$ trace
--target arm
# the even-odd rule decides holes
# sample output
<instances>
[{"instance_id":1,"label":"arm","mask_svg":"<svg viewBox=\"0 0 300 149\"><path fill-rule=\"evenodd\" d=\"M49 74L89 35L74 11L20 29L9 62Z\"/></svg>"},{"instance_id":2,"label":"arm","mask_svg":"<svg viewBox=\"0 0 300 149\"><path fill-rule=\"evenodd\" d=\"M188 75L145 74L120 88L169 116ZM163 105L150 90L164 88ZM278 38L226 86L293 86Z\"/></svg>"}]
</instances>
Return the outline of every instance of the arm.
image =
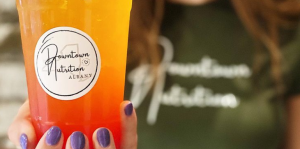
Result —
<instances>
[{"instance_id":1,"label":"arm","mask_svg":"<svg viewBox=\"0 0 300 149\"><path fill-rule=\"evenodd\" d=\"M300 147L300 95L296 95L298 96L294 96L287 100L287 115L286 132L285 149L299 149Z\"/></svg>"}]
</instances>

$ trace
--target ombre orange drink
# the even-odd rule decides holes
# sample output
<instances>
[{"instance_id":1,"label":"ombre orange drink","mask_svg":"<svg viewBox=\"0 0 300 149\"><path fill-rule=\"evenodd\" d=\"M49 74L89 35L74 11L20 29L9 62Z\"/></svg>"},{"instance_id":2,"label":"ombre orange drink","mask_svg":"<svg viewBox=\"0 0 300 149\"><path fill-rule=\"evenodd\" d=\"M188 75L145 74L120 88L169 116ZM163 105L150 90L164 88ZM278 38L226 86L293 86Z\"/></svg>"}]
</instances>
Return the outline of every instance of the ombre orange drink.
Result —
<instances>
[{"instance_id":1,"label":"ombre orange drink","mask_svg":"<svg viewBox=\"0 0 300 149\"><path fill-rule=\"evenodd\" d=\"M38 139L52 126L56 126L60 127L66 139L73 131L81 131L88 136L90 143L90 147L92 147L92 134L98 127L107 127L112 131L117 148L120 146L121 134L119 106L123 99L125 73L128 37L129 22L131 6L131 0L17 0L25 65L32 120Z\"/></svg>"}]
</instances>

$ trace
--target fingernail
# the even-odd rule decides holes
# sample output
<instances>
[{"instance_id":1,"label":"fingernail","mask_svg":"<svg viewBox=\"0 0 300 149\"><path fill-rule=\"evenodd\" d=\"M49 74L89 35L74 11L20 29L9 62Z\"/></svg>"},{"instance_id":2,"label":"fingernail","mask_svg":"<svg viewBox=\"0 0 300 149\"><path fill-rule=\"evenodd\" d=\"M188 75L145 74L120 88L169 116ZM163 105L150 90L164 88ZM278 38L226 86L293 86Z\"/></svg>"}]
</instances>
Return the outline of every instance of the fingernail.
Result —
<instances>
[{"instance_id":1,"label":"fingernail","mask_svg":"<svg viewBox=\"0 0 300 149\"><path fill-rule=\"evenodd\" d=\"M110 135L109 131L105 128L102 128L98 130L97 133L97 140L100 145L100 146L104 148L109 146L110 142Z\"/></svg>"},{"instance_id":2,"label":"fingernail","mask_svg":"<svg viewBox=\"0 0 300 149\"><path fill-rule=\"evenodd\" d=\"M28 139L27 135L26 134L22 134L20 137L20 145L22 149L27 149Z\"/></svg>"},{"instance_id":3,"label":"fingernail","mask_svg":"<svg viewBox=\"0 0 300 149\"><path fill-rule=\"evenodd\" d=\"M55 126L54 126L50 128L47 134L46 139L46 143L51 146L52 146L56 145L59 141L61 137L61 131L59 127Z\"/></svg>"},{"instance_id":4,"label":"fingernail","mask_svg":"<svg viewBox=\"0 0 300 149\"><path fill-rule=\"evenodd\" d=\"M130 104L126 105L124 111L125 111L125 115L130 116L131 115L133 111L133 107L132 103L128 103Z\"/></svg>"},{"instance_id":5,"label":"fingernail","mask_svg":"<svg viewBox=\"0 0 300 149\"><path fill-rule=\"evenodd\" d=\"M85 146L85 138L83 134L84 133L82 133L78 131L74 132L73 132L70 139L71 139L71 145L72 149L83 149Z\"/></svg>"}]
</instances>

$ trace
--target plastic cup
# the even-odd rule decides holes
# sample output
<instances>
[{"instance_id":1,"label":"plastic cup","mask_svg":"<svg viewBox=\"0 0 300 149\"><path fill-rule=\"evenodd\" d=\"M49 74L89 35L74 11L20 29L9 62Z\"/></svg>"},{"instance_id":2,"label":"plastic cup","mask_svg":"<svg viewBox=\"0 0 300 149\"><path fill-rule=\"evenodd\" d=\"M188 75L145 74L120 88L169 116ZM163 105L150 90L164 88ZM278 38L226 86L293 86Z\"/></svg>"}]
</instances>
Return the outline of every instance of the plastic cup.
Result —
<instances>
[{"instance_id":1,"label":"plastic cup","mask_svg":"<svg viewBox=\"0 0 300 149\"><path fill-rule=\"evenodd\" d=\"M120 104L123 100L125 76L129 21L132 0L17 0L17 5L19 16L24 57L32 122L34 126L38 139L52 126L56 126L60 127L65 137L65 141L72 132L76 131L80 131L88 136L90 143L90 147L93 147L92 142L92 135L95 130L100 127L106 127L112 131L118 149L120 146L121 135L120 114Z\"/></svg>"}]
</instances>

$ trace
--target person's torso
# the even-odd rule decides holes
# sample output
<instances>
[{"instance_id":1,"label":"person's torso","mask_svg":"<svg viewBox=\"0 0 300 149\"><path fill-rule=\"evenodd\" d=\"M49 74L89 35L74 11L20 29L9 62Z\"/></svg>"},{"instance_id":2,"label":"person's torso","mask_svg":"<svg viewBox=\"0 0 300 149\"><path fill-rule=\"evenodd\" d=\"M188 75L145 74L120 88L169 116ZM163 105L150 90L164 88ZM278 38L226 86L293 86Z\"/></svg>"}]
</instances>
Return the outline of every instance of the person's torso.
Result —
<instances>
[{"instance_id":1,"label":"person's torso","mask_svg":"<svg viewBox=\"0 0 300 149\"><path fill-rule=\"evenodd\" d=\"M281 105L275 101L275 94L268 67L261 73L258 81L254 81L253 76L255 46L253 41L234 11L230 5L220 2L202 6L186 6L167 3L165 16L159 41L163 55L158 70L157 78L153 77L150 66L145 64L129 71L127 77L125 97L131 100L137 109L138 123L139 148L146 149L179 149L183 148L194 149L259 149L276 148L280 145L282 137L282 130Z\"/></svg>"}]
</instances>

